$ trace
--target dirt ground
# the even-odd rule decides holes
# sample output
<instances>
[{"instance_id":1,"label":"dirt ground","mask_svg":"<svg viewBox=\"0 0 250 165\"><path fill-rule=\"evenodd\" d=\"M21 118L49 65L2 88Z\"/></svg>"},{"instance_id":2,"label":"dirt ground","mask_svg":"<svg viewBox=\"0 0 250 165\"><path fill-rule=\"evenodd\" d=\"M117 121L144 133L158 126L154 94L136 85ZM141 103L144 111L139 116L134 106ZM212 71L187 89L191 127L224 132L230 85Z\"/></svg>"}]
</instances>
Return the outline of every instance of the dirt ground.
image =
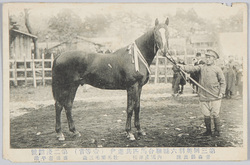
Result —
<instances>
[{"instance_id":1,"label":"dirt ground","mask_svg":"<svg viewBox=\"0 0 250 165\"><path fill-rule=\"evenodd\" d=\"M18 88L11 88L10 93L10 143L12 148L66 148L81 147L85 148L96 147L230 147L243 146L243 126L242 119L243 103L242 99L223 99L221 111L221 137L204 137L200 135L205 129L202 115L199 108L199 101L197 96L193 94L189 85L187 85L182 96L175 98L171 97L171 88L170 84L157 84L159 85L148 84L143 87L141 102L141 109L140 118L141 126L146 132L147 136L138 136L133 125L132 129L136 137L136 141L129 141L126 137L125 131L126 113L126 91L118 91L103 90L91 87L79 87L73 109L73 116L77 130L81 133L82 137L75 137L69 132L65 112L62 113L62 127L66 140L61 142L56 139L55 126L55 116L54 103L51 91L51 86L32 88L34 87Z\"/></svg>"}]
</instances>

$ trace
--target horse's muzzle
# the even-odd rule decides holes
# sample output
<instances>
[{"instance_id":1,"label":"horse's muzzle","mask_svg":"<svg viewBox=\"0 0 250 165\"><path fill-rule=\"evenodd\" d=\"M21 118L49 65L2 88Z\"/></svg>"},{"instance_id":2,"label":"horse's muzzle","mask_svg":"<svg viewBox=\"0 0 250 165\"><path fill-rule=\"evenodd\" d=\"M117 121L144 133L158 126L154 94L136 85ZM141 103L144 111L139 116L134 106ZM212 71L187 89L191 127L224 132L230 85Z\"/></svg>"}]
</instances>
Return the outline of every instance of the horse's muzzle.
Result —
<instances>
[{"instance_id":1,"label":"horse's muzzle","mask_svg":"<svg viewBox=\"0 0 250 165\"><path fill-rule=\"evenodd\" d=\"M170 53L168 49L166 48L161 48L163 49L159 49L159 54L163 56L171 55L170 54Z\"/></svg>"}]
</instances>

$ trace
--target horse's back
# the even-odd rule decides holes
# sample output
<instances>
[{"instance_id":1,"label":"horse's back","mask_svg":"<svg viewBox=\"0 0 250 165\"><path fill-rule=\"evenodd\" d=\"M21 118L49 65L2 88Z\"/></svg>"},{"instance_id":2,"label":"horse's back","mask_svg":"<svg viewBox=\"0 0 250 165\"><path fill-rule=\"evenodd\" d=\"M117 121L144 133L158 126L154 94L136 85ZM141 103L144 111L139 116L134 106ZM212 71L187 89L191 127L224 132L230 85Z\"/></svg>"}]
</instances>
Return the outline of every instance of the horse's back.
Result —
<instances>
[{"instance_id":1,"label":"horse's back","mask_svg":"<svg viewBox=\"0 0 250 165\"><path fill-rule=\"evenodd\" d=\"M75 64L80 62L81 61L85 61L85 59L91 60L90 59L97 53L90 53L82 51L68 51L63 53L55 59L56 63L55 65L57 65L54 67L57 67L62 65L66 66L65 65Z\"/></svg>"},{"instance_id":2,"label":"horse's back","mask_svg":"<svg viewBox=\"0 0 250 165\"><path fill-rule=\"evenodd\" d=\"M65 52L59 56L55 59L56 63L56 65L64 65L80 63L82 64L86 62L89 64L90 63L94 62L94 60L98 60L98 59L106 61L110 60L112 62L113 59L118 58L118 59L126 54L125 48L121 49L120 49L113 53L109 53L107 54L90 52L80 51L71 51Z\"/></svg>"}]
</instances>

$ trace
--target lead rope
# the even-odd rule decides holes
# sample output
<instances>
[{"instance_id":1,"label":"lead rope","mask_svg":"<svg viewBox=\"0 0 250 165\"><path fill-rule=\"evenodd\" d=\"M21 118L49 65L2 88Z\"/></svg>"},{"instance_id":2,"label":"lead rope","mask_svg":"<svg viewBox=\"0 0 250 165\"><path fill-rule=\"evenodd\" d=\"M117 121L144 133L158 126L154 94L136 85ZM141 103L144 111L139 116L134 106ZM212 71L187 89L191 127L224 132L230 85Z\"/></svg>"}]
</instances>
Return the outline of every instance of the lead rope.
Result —
<instances>
[{"instance_id":1,"label":"lead rope","mask_svg":"<svg viewBox=\"0 0 250 165\"><path fill-rule=\"evenodd\" d=\"M194 83L199 87L211 95L217 98L222 98L212 93L205 88L197 82L192 78L189 76L187 76L188 74L181 68L179 68L182 73L186 75L186 76L187 77ZM168 51L167 50L167 54L165 56L169 61L175 65L177 65L175 61L172 57ZM169 54L171 58L168 57ZM186 79L184 80L187 81Z\"/></svg>"}]
</instances>

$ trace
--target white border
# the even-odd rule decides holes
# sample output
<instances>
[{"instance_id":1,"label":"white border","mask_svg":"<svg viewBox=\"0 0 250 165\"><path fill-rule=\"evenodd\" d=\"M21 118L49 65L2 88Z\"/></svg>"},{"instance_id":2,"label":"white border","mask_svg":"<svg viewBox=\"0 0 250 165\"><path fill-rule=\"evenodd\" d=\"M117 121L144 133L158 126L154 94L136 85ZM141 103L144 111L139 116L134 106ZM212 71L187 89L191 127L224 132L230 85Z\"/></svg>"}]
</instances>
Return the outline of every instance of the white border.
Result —
<instances>
[{"instance_id":1,"label":"white border","mask_svg":"<svg viewBox=\"0 0 250 165\"><path fill-rule=\"evenodd\" d=\"M25 1L17 0L11 1L3 0L1 3L1 4L7 2L116 2L118 1L79 1L81 0L76 1L62 0L64 1L59 0L55 0L51 1L47 0L34 1ZM119 2L225 2L223 1L192 1L165 1L167 0L159 1L140 1L124 0L126 1L120 0ZM183 163L187 164L192 163L202 163L200 162L180 162ZM240 2L238 1L225 1L227 4L233 2ZM1 161L0 163L9 163L8 161L4 160L4 162ZM239 1L242 2L246 2L249 6L249 2L247 1ZM3 73L3 70L7 69L5 68L4 67L2 71L1 69L1 73ZM2 63L2 57L1 59L1 64L0 64L3 68ZM223 163L221 164L226 163L228 164L228 162L221 162L219 163ZM3 91L2 90L2 85L1 88L1 95ZM246 162L245 163L249 163L249 161L244 161ZM149 162L144 162L144 164L147 163L151 163ZM240 164L244 163L244 162L239 162ZM247 22L248 23L249 21L249 16ZM249 119L249 113L248 115L248 121ZM211 162L206 162L209 163L213 163ZM249 34L248 32L248 36L249 38ZM248 46L249 48L249 44L248 42ZM248 156L249 158L249 154L248 152ZM249 147L249 142L248 145ZM127 162L122 162L125 163ZM48 164L47 162L46 164ZM3 99L3 96L2 97ZM2 144L2 141L1 142ZM0 102L1 102L2 100Z\"/></svg>"}]
</instances>

